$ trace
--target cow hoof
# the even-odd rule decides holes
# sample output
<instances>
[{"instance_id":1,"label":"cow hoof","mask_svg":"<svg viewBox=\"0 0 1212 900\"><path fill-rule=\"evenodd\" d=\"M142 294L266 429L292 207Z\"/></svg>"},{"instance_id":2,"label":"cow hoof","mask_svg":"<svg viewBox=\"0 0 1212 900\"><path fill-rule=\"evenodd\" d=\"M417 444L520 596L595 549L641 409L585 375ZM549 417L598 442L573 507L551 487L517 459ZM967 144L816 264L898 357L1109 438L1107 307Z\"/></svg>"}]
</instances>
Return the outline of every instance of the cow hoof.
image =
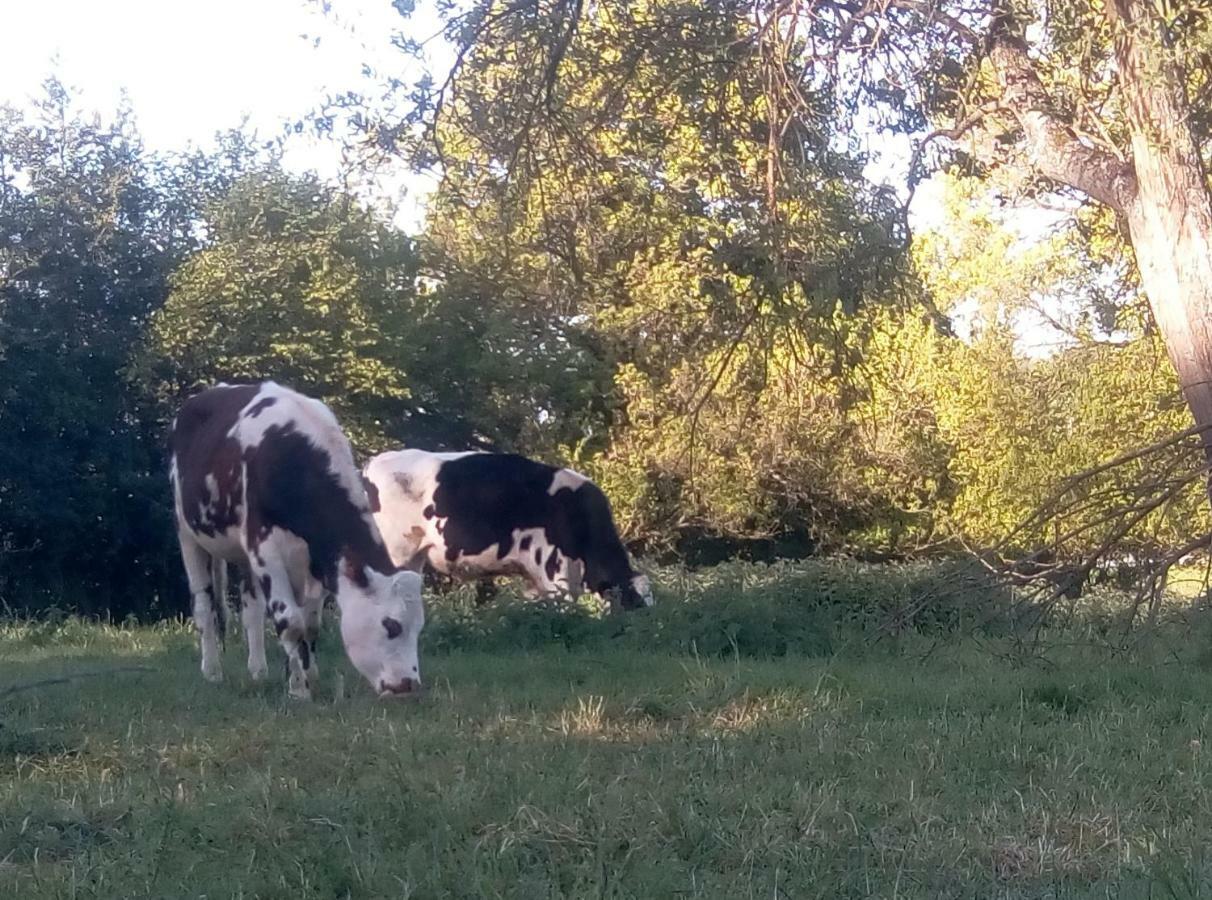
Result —
<instances>
[{"instance_id":1,"label":"cow hoof","mask_svg":"<svg viewBox=\"0 0 1212 900\"><path fill-rule=\"evenodd\" d=\"M250 668L249 672L251 679L255 682L260 682L266 679L268 672L266 667L260 667L258 668Z\"/></svg>"},{"instance_id":2,"label":"cow hoof","mask_svg":"<svg viewBox=\"0 0 1212 900\"><path fill-rule=\"evenodd\" d=\"M299 701L308 702L312 701L312 694L309 688L297 689L292 688L288 692L290 699Z\"/></svg>"},{"instance_id":3,"label":"cow hoof","mask_svg":"<svg viewBox=\"0 0 1212 900\"><path fill-rule=\"evenodd\" d=\"M223 675L221 670L216 668L209 670L204 669L202 673L205 680L211 683L217 684L223 682Z\"/></svg>"}]
</instances>

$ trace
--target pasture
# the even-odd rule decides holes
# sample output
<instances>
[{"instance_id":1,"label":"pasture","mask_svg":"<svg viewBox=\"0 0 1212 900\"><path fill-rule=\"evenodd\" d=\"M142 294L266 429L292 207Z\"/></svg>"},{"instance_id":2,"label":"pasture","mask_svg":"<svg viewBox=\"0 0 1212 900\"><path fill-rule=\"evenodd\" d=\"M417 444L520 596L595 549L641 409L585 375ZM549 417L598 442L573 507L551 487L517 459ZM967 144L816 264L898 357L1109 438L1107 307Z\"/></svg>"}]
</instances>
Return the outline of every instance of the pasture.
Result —
<instances>
[{"instance_id":1,"label":"pasture","mask_svg":"<svg viewBox=\"0 0 1212 900\"><path fill-rule=\"evenodd\" d=\"M1082 638L1049 649L1047 663L1001 656L1008 639L994 627L956 638L951 612L941 625L873 641L864 612L902 602L933 577L925 569L891 575L855 567L726 568L703 577L664 573L655 607L617 620L508 603L476 612L464 593L431 601L431 623L422 640L426 696L418 702L377 701L343 660L330 617L322 643L319 698L311 705L286 700L280 648L271 648L271 681L253 685L243 668L243 641L229 636L221 686L200 679L193 629L181 623L112 626L69 618L11 622L0 627L0 897L45 897L1196 897L1212 889L1212 676L1202 649L1209 631L1200 614L1146 638L1130 652L1111 653ZM64 683L34 682L125 667Z\"/></svg>"}]
</instances>

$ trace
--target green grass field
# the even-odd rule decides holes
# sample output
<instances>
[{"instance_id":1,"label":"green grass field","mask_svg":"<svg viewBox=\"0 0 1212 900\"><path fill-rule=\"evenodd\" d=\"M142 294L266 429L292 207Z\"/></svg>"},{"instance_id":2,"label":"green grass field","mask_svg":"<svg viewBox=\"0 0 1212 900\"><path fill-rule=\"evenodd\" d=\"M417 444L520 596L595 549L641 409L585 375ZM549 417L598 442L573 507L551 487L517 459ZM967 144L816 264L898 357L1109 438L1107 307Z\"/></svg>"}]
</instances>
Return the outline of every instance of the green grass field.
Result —
<instances>
[{"instance_id":1,"label":"green grass field","mask_svg":"<svg viewBox=\"0 0 1212 900\"><path fill-rule=\"evenodd\" d=\"M436 617L433 649L422 660L429 695L415 704L378 702L345 665L330 628L322 648L322 695L312 706L287 702L273 647L271 683L254 686L244 673L241 641L229 641L224 685L202 682L191 632L183 625L115 627L70 620L0 625L0 897L726 897L1197 897L1212 892L1212 679L1194 636L1114 656L1085 647L1056 650L1050 664L1015 665L969 639L946 641L924 660L922 638L804 654L794 646L763 660L730 630L731 650L706 656L622 637L578 641L561 638L511 651L481 638L458 650L451 625ZM9 688L65 674L136 665L149 667L4 693ZM336 698L336 672L343 672L346 698Z\"/></svg>"}]
</instances>

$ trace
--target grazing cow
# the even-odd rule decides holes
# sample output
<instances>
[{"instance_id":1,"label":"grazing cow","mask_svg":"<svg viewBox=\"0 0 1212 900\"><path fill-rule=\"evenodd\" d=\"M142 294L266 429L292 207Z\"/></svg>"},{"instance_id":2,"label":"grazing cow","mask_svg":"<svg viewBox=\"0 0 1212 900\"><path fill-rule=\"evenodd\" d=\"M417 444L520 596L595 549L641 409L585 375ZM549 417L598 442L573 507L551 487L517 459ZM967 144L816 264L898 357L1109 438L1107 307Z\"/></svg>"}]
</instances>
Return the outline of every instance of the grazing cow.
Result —
<instances>
[{"instance_id":1,"label":"grazing cow","mask_svg":"<svg viewBox=\"0 0 1212 900\"><path fill-rule=\"evenodd\" d=\"M420 577L393 566L374 521L350 445L327 406L271 382L250 385L218 385L186 400L172 426L170 472L180 545L193 602L193 616L200 635L202 675L213 682L222 680L218 641L222 598L216 597L213 572L233 562L242 574L242 617L248 640L248 668L255 680L266 675L264 628L267 606L286 655L290 696L310 700L316 675L315 646L324 594L334 593L340 610L342 640L351 662L381 696L411 694L420 689L417 641L424 624Z\"/></svg>"},{"instance_id":2,"label":"grazing cow","mask_svg":"<svg viewBox=\"0 0 1212 900\"><path fill-rule=\"evenodd\" d=\"M651 605L652 597L648 579L633 569L615 526L607 498L593 482L573 470L550 466L515 455L477 452L435 453L410 449L384 453L372 459L364 469L372 508L394 564L421 570L426 562L438 572L461 579L499 575L520 575L527 581L529 594L580 593L585 589L627 609Z\"/></svg>"}]
</instances>

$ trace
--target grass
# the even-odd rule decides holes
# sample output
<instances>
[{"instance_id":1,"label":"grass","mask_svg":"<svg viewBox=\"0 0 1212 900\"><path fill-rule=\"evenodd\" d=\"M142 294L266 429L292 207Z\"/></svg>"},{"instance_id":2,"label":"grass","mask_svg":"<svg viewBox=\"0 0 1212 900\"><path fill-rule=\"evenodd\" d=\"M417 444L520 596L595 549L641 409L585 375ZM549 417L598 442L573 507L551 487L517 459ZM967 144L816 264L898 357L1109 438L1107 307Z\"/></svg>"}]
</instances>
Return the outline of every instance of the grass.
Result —
<instances>
[{"instance_id":1,"label":"grass","mask_svg":"<svg viewBox=\"0 0 1212 900\"><path fill-rule=\"evenodd\" d=\"M435 610L435 642L422 660L429 693L420 703L380 703L354 679L328 629L321 651L323 694L312 706L286 702L280 672L265 686L247 681L240 642L229 642L224 685L202 682L191 632L181 624L121 627L70 620L0 625L0 897L965 897L1198 897L1212 892L1212 679L1193 635L1112 657L1085 645L1057 650L1050 665L1017 665L988 652L997 641L948 640L923 661L913 634L866 649L792 645L769 654L733 635L711 654L660 636L671 626L702 627L685 606L713 604L713 593L679 588L663 618L640 612L626 629L591 619L542 645L552 629L543 617L498 609L476 626L456 604ZM5 687L118 666L150 667L5 693ZM334 696L341 671L349 698ZM759 577L755 591L776 590Z\"/></svg>"}]
</instances>

